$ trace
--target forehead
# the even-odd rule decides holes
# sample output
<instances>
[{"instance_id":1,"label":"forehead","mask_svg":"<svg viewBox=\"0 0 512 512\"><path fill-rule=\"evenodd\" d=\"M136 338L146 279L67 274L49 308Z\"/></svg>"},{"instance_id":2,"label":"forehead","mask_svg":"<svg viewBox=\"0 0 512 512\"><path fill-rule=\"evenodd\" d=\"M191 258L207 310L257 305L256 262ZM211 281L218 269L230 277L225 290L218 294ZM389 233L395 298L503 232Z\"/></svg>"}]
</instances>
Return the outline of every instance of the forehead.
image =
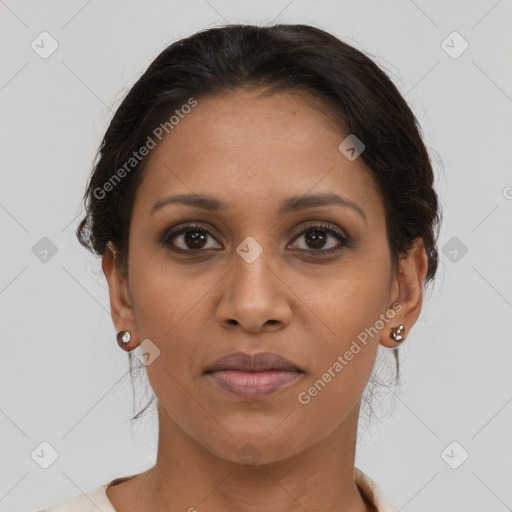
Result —
<instances>
[{"instance_id":1,"label":"forehead","mask_svg":"<svg viewBox=\"0 0 512 512\"><path fill-rule=\"evenodd\" d=\"M323 146L334 143L342 136L341 128L332 120L332 106L302 92L296 91L273 93L263 89L239 89L212 96L198 99L198 104L190 114L182 121L181 130L173 130L175 147L183 143L200 143L203 150L212 150L217 146L223 146L223 150L229 149L234 154L238 149L247 154L253 153L251 147L255 143L266 146L273 157L287 148L304 151L308 150L318 158L320 151L313 151L323 139ZM254 152L261 152L261 147L254 147ZM328 133L330 140L325 140ZM171 147L174 141L169 140ZM196 135L201 138L194 140Z\"/></svg>"},{"instance_id":2,"label":"forehead","mask_svg":"<svg viewBox=\"0 0 512 512\"><path fill-rule=\"evenodd\" d=\"M253 199L272 203L274 198L318 192L331 192L335 189L347 196L373 195L372 200L378 200L378 192L370 171L361 158L351 162L339 151L338 146L348 135L333 118L330 104L301 92L284 92L269 94L260 89L235 90L221 95L198 98L198 104L176 124L151 153L136 200L145 202L159 199L164 193L173 192L216 194L232 201L240 200L242 205Z\"/></svg>"}]
</instances>

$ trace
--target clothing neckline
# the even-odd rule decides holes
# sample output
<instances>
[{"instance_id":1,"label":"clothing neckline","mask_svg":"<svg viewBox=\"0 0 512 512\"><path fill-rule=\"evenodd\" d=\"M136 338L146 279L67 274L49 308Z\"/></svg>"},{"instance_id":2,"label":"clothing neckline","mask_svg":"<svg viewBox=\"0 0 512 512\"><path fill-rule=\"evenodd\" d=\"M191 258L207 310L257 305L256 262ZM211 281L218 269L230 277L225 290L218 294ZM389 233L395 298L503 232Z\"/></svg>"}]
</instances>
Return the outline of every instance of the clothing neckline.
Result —
<instances>
[{"instance_id":1,"label":"clothing neckline","mask_svg":"<svg viewBox=\"0 0 512 512\"><path fill-rule=\"evenodd\" d=\"M378 512L401 512L398 508L392 504L379 486L374 481L358 468L354 466L354 474L356 484L367 501L373 505ZM98 504L102 512L118 512L114 507L107 495L106 491L108 487L114 486L129 480L138 474L126 476L113 479L108 483L99 486L96 490L89 494L90 498L100 502Z\"/></svg>"}]
</instances>

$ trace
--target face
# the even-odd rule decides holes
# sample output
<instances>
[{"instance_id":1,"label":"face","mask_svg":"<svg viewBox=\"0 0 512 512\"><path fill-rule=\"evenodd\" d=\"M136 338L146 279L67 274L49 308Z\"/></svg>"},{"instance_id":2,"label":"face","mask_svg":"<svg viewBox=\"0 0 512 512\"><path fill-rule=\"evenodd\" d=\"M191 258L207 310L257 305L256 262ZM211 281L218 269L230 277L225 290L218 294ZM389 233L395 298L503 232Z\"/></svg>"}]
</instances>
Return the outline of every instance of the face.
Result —
<instances>
[{"instance_id":1,"label":"face","mask_svg":"<svg viewBox=\"0 0 512 512\"><path fill-rule=\"evenodd\" d=\"M408 302L399 277L394 274L386 236L385 211L378 188L362 159L348 160L337 147L348 135L321 114L326 106L305 94L287 93L264 95L258 90L246 90L198 100L198 105L153 149L135 200L130 228L127 277L108 272L115 327L132 331L138 341L150 340L151 363L145 369L166 420L209 451L227 460L238 461L240 449L250 444L264 463L291 457L335 432L359 405L361 395L371 373L380 339L405 318L391 306L396 301ZM204 370L219 358L238 351L248 353L271 352L286 358L302 371L288 374L287 384L264 396L241 396L222 387ZM409 308L409 325L415 320L413 308ZM170 200L186 194L188 201Z\"/></svg>"}]
</instances>

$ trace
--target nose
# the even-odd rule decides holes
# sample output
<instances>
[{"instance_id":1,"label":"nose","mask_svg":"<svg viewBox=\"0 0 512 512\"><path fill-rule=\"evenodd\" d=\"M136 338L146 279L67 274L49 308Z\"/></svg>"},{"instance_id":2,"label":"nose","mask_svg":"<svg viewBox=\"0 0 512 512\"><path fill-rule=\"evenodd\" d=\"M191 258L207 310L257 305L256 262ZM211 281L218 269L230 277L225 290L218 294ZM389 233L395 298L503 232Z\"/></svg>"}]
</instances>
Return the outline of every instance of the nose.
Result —
<instances>
[{"instance_id":1,"label":"nose","mask_svg":"<svg viewBox=\"0 0 512 512\"><path fill-rule=\"evenodd\" d=\"M291 293L279 276L277 271L272 270L270 260L264 251L256 260L249 263L236 254L231 272L228 273L223 281L222 297L216 311L217 320L223 327L232 329L236 328L253 333L263 331L270 332L280 330L290 323L292 312L289 298Z\"/></svg>"}]
</instances>

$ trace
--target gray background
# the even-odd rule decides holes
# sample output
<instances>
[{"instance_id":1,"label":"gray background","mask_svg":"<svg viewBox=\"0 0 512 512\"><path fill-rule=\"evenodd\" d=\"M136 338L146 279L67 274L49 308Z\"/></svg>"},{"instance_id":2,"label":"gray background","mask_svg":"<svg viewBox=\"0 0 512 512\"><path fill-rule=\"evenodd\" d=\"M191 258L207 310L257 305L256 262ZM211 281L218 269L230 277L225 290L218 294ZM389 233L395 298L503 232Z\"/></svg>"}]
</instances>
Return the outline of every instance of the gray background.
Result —
<instances>
[{"instance_id":1,"label":"gray background","mask_svg":"<svg viewBox=\"0 0 512 512\"><path fill-rule=\"evenodd\" d=\"M389 73L419 118L434 165L445 218L439 242L441 258L436 286L427 298L421 318L401 350L403 375L401 392L382 395L382 406L395 405L394 414L384 414L360 434L356 465L374 479L396 505L407 511L506 511L512 508L511 466L512 386L510 329L512 325L511 240L512 183L511 168L512 83L510 60L512 54L511 1L315 1L294 0L247 2L211 0L129 2L89 0L35 2L0 0L0 32L2 59L0 82L1 127L0 208L1 236L0 320L2 328L0 426L0 509L20 511L42 508L119 477L141 471L153 464L156 446L156 415L149 416L130 429L133 399L125 355L117 346L109 311L108 292L99 263L78 244L74 232L81 213L80 203L96 150L113 111L136 79L165 46L198 30L227 22L281 22L309 23L330 31L370 55ZM30 45L45 30L59 43L56 51L44 60ZM30 455L49 442L59 456L48 469L42 469ZM43 236L58 250L42 259ZM459 464L465 451L470 457L456 469L449 467ZM455 58L466 40L470 47Z\"/></svg>"}]
</instances>

